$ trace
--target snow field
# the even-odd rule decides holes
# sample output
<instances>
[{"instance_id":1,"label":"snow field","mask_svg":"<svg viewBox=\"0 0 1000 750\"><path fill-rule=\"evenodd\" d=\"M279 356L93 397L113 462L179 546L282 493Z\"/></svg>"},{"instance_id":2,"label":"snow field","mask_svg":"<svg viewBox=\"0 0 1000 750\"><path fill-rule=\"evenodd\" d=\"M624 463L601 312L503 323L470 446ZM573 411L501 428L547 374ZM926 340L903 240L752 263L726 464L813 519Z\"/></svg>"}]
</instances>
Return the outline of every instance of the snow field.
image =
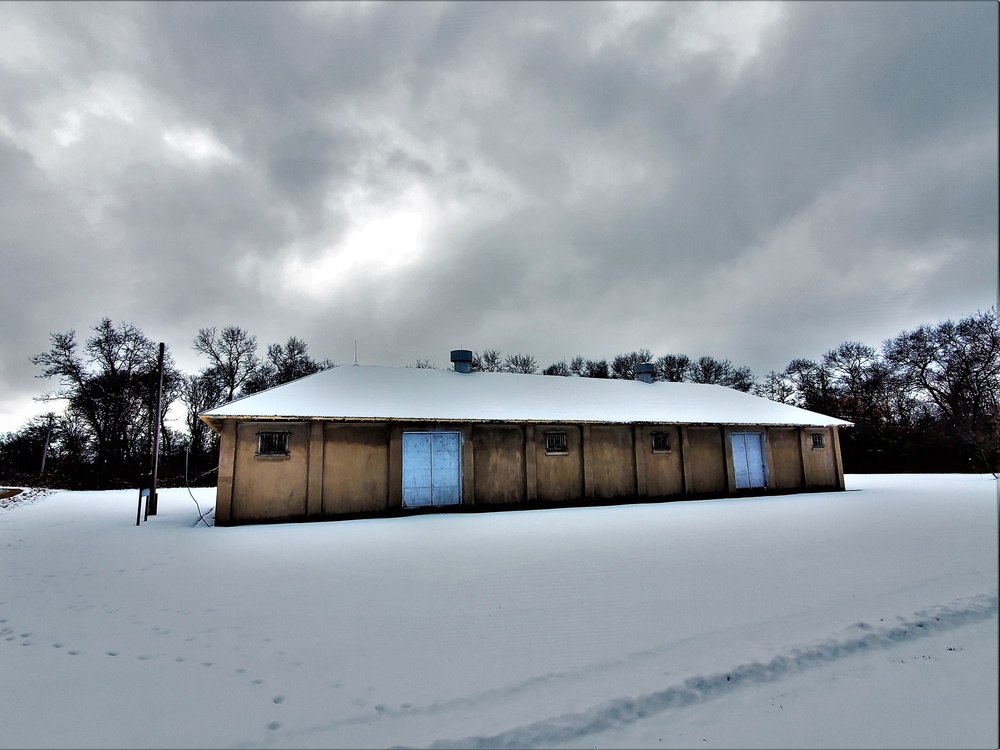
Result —
<instances>
[{"instance_id":1,"label":"snow field","mask_svg":"<svg viewBox=\"0 0 1000 750\"><path fill-rule=\"evenodd\" d=\"M523 512L433 515L327 523L205 528L186 490L161 490L159 515L135 528L136 492L56 492L0 511L0 746L7 747L530 747L995 747L997 743L997 484L990 476L851 476L847 492ZM194 490L203 509L214 505L214 489Z\"/></svg>"}]
</instances>

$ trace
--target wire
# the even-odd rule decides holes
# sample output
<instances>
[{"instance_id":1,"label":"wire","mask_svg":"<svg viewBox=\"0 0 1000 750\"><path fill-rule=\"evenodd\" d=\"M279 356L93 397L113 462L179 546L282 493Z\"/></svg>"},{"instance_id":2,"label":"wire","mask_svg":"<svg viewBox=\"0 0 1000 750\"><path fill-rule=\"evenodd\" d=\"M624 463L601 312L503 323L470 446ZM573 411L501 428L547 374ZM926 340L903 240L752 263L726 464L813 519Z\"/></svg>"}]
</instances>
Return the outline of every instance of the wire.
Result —
<instances>
[{"instance_id":1,"label":"wire","mask_svg":"<svg viewBox=\"0 0 1000 750\"><path fill-rule=\"evenodd\" d=\"M205 520L204 513L201 512L200 506L191 491L191 487L187 487L188 492L195 504L199 514L199 520L205 523L206 527L212 528L212 526ZM195 525L197 527L197 521Z\"/></svg>"},{"instance_id":2,"label":"wire","mask_svg":"<svg viewBox=\"0 0 1000 750\"><path fill-rule=\"evenodd\" d=\"M212 528L212 526L206 521L203 513L191 489L188 479L188 460L189 452L186 450L185 471L185 485L188 492L195 504L199 514L199 520L205 523L207 527ZM217 467L204 472L194 479L195 481L217 469ZM197 526L197 521L194 525Z\"/></svg>"}]
</instances>

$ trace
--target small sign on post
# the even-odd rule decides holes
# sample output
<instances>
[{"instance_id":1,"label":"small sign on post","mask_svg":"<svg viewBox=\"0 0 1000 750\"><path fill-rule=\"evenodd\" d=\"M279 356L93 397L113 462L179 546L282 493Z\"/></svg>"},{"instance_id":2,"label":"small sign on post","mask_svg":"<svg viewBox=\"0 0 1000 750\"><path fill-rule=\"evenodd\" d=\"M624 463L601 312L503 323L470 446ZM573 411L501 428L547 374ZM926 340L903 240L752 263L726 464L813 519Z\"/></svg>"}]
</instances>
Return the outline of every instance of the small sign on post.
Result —
<instances>
[{"instance_id":1,"label":"small sign on post","mask_svg":"<svg viewBox=\"0 0 1000 750\"><path fill-rule=\"evenodd\" d=\"M148 520L148 511L153 489L153 476L151 472L140 476L139 481L139 497L137 511L137 518L136 525L140 526L140 520ZM147 515L143 519L143 499L146 498L146 505Z\"/></svg>"}]
</instances>

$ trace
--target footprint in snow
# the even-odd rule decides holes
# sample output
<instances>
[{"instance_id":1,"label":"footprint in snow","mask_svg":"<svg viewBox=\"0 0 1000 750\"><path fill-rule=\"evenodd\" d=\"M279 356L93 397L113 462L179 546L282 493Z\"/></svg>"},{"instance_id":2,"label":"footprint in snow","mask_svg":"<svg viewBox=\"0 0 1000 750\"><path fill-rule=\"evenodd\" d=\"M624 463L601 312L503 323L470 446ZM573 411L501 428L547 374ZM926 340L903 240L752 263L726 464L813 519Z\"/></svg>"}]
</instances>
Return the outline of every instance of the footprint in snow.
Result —
<instances>
[{"instance_id":1,"label":"footprint in snow","mask_svg":"<svg viewBox=\"0 0 1000 750\"><path fill-rule=\"evenodd\" d=\"M267 725L267 729L271 731L275 731L281 727L281 723L276 721L272 722Z\"/></svg>"},{"instance_id":2,"label":"footprint in snow","mask_svg":"<svg viewBox=\"0 0 1000 750\"><path fill-rule=\"evenodd\" d=\"M282 695L277 695L279 696L276 696L272 699L275 704L281 704L285 699L286 698Z\"/></svg>"}]
</instances>

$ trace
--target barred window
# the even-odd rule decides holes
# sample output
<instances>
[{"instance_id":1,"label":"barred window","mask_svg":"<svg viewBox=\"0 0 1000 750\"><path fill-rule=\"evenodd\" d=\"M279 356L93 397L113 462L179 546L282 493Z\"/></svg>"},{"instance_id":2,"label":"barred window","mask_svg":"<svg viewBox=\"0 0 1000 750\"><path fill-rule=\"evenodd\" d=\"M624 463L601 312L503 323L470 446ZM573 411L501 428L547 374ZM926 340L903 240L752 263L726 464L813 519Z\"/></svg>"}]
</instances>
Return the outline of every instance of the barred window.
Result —
<instances>
[{"instance_id":1,"label":"barred window","mask_svg":"<svg viewBox=\"0 0 1000 750\"><path fill-rule=\"evenodd\" d=\"M670 434L667 432L654 432L651 434L652 440L652 452L671 452L670 438Z\"/></svg>"},{"instance_id":2,"label":"barred window","mask_svg":"<svg viewBox=\"0 0 1000 750\"><path fill-rule=\"evenodd\" d=\"M288 445L288 440L289 432L285 431L260 431L258 434L258 444L257 455L264 456L285 456L289 454Z\"/></svg>"},{"instance_id":3,"label":"barred window","mask_svg":"<svg viewBox=\"0 0 1000 750\"><path fill-rule=\"evenodd\" d=\"M566 432L546 432L546 454L563 454L568 453L568 446Z\"/></svg>"},{"instance_id":4,"label":"barred window","mask_svg":"<svg viewBox=\"0 0 1000 750\"><path fill-rule=\"evenodd\" d=\"M825 447L825 441L823 433L811 433L811 442L812 448L816 449L820 449Z\"/></svg>"}]
</instances>

